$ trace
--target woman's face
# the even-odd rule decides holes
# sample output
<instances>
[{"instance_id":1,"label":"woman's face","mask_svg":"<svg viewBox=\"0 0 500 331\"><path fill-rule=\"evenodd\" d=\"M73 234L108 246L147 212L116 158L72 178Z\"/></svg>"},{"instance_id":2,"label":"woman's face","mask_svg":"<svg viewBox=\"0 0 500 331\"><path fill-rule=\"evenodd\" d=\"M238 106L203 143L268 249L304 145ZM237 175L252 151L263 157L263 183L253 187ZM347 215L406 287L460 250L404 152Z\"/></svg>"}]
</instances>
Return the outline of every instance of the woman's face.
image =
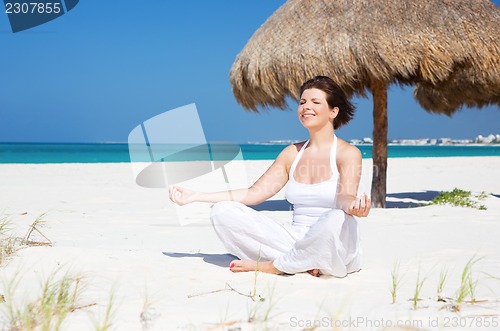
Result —
<instances>
[{"instance_id":1,"label":"woman's face","mask_svg":"<svg viewBox=\"0 0 500 331\"><path fill-rule=\"evenodd\" d=\"M337 106L332 109L329 106L326 99L327 96L325 92L319 89L312 88L304 90L299 101L298 114L299 119L303 126L307 128L321 127L328 123L331 125L338 112Z\"/></svg>"}]
</instances>

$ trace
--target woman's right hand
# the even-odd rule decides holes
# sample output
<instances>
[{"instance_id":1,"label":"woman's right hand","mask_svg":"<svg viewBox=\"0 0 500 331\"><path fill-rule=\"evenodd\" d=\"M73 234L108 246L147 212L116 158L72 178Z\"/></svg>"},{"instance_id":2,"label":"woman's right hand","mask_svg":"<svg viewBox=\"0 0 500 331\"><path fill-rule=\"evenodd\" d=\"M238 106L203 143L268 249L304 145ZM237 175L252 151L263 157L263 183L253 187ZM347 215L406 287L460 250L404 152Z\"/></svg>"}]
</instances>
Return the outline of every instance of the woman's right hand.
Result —
<instances>
[{"instance_id":1,"label":"woman's right hand","mask_svg":"<svg viewBox=\"0 0 500 331\"><path fill-rule=\"evenodd\" d=\"M350 203L346 213L357 217L364 217L368 216L369 213L371 208L371 199L364 193L362 197L360 198L355 198L355 200Z\"/></svg>"},{"instance_id":2,"label":"woman's right hand","mask_svg":"<svg viewBox=\"0 0 500 331\"><path fill-rule=\"evenodd\" d=\"M190 203L196 201L196 197L198 193L189 189L184 188L175 186L170 186L169 189L169 194L170 200L179 205L180 206L182 206Z\"/></svg>"}]
</instances>

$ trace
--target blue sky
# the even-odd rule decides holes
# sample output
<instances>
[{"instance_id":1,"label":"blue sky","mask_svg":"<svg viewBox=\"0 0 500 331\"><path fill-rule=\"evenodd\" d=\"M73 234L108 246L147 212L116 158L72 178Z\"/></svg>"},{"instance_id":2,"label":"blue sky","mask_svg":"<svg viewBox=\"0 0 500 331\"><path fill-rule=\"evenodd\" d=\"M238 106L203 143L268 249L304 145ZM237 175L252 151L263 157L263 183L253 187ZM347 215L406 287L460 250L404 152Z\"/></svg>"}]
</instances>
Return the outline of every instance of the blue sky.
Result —
<instances>
[{"instance_id":1,"label":"blue sky","mask_svg":"<svg viewBox=\"0 0 500 331\"><path fill-rule=\"evenodd\" d=\"M0 142L126 142L129 132L140 123L167 110L195 102L207 139L239 142L307 138L307 132L297 121L294 103L287 112L274 109L257 114L246 112L234 99L229 81L229 70L236 56L259 26L282 4L284 0L256 0L112 1L82 0L73 10L50 22L22 32L12 33L6 13L0 11L0 63L2 70L0 77ZM413 89L391 86L389 93L389 138L449 137L459 139L500 132L500 110L497 105L480 109L463 109L450 118L442 115L432 115L422 110L413 98ZM372 99L353 98L358 109L354 120L336 133L344 139L370 137L372 133Z\"/></svg>"}]
</instances>

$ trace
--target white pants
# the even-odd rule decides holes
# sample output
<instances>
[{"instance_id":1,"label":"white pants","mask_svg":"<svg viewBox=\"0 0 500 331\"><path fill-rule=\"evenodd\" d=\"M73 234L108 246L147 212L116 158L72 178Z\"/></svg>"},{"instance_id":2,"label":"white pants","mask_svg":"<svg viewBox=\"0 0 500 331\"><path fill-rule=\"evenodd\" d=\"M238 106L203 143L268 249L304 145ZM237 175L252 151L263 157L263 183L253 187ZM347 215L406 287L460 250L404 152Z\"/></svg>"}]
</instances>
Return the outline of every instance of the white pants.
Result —
<instances>
[{"instance_id":1,"label":"white pants","mask_svg":"<svg viewBox=\"0 0 500 331\"><path fill-rule=\"evenodd\" d=\"M315 223L309 227L300 225L283 224L273 220L259 212L238 202L226 201L217 203L212 207L211 220L215 230L228 252L242 259L266 261L273 261L274 266L279 270L288 274L293 274L319 268L321 274L332 275L338 277L344 277L349 273L360 270L362 263L362 256L359 237L358 220L351 215L345 214L342 210L334 209L321 215Z\"/></svg>"}]
</instances>

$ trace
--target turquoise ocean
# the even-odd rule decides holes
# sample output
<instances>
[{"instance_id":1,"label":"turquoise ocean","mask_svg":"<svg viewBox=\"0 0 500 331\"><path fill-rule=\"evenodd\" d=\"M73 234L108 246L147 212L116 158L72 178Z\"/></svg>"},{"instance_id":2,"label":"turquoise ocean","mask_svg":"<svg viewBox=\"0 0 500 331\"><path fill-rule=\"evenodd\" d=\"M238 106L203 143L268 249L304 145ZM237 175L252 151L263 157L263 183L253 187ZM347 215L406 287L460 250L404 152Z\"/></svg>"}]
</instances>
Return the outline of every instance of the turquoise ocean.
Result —
<instances>
[{"instance_id":1,"label":"turquoise ocean","mask_svg":"<svg viewBox=\"0 0 500 331\"><path fill-rule=\"evenodd\" d=\"M129 145L113 143L95 144L53 144L46 144L38 143L34 144L20 143L0 143L0 163L33 163L37 164L52 163L98 163L121 162L130 162ZM479 146L475 145L426 145L421 146L405 145L388 145L389 158L416 157L451 157L500 156L500 145ZM218 159L225 159L229 160L234 158L234 148L241 152L236 158L247 160L273 160L286 145L272 144L241 144L232 146L227 153L218 153ZM184 152L188 149L178 146L165 148L165 155L169 155L171 150L181 150L185 151L167 159L160 159L148 155L143 149L143 155L133 161L151 161L152 157L155 161L183 161L206 160L210 158L206 148L190 148L188 152ZM371 158L372 145L360 145L358 146L364 158Z\"/></svg>"}]
</instances>

